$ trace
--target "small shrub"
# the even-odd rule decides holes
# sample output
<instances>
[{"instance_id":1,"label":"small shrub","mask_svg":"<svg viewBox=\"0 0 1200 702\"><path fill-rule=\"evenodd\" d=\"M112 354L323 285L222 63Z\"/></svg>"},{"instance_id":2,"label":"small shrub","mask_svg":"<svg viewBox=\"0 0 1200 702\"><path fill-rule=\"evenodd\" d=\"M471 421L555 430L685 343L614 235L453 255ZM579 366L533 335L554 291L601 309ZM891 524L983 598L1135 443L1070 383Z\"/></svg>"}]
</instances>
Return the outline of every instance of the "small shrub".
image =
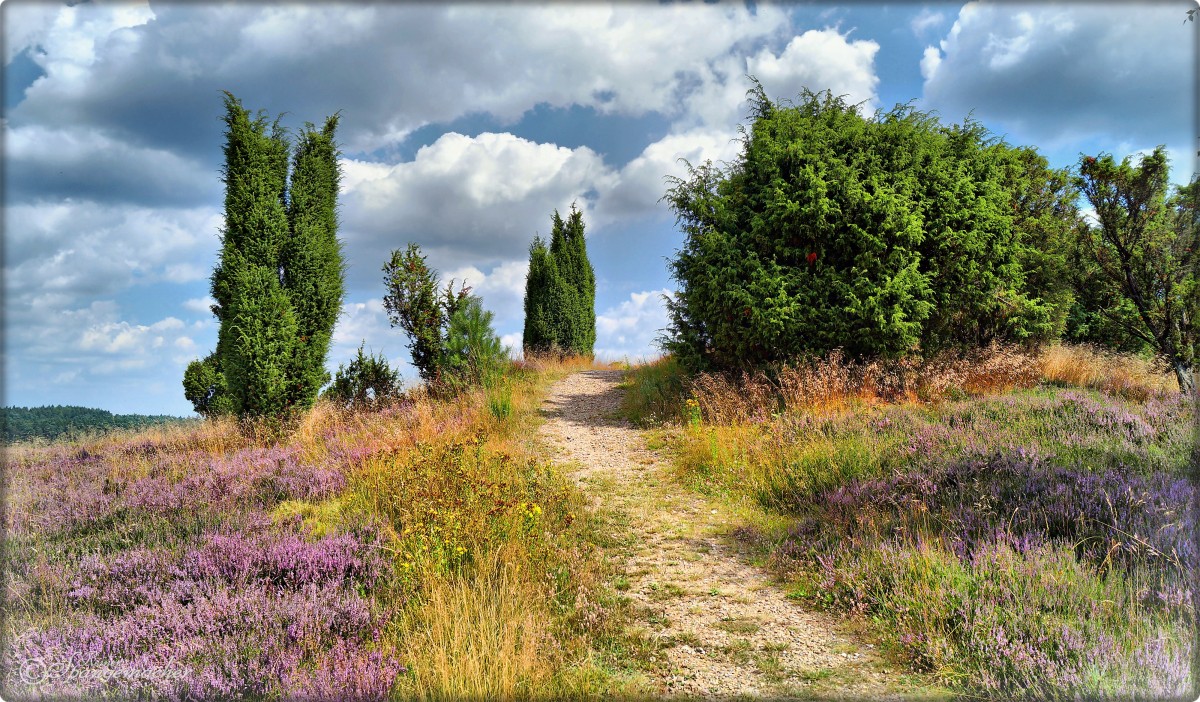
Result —
<instances>
[{"instance_id":1,"label":"small shrub","mask_svg":"<svg viewBox=\"0 0 1200 702\"><path fill-rule=\"evenodd\" d=\"M508 360L508 354L492 326L493 312L483 310L481 298L469 295L449 319L441 362L441 381L451 387L462 388L495 382Z\"/></svg>"},{"instance_id":2,"label":"small shrub","mask_svg":"<svg viewBox=\"0 0 1200 702\"><path fill-rule=\"evenodd\" d=\"M398 370L392 369L382 355L377 356L364 354L365 341L360 346L355 357L348 366L340 364L332 384L324 393L325 397L341 405L356 408L363 408L382 405L399 397L403 391Z\"/></svg>"},{"instance_id":3,"label":"small shrub","mask_svg":"<svg viewBox=\"0 0 1200 702\"><path fill-rule=\"evenodd\" d=\"M511 416L512 412L512 397L511 388L505 384L488 390L487 395L487 402L490 413L497 421L503 422Z\"/></svg>"}]
</instances>

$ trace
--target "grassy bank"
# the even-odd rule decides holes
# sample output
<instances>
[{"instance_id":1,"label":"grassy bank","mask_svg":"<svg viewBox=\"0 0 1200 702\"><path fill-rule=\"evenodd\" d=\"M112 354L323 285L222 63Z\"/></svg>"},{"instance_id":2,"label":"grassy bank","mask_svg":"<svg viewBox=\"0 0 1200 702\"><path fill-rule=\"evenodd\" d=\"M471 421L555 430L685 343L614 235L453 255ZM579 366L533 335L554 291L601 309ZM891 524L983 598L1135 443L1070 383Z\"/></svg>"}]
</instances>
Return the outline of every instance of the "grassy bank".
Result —
<instances>
[{"instance_id":1,"label":"grassy bank","mask_svg":"<svg viewBox=\"0 0 1200 702\"><path fill-rule=\"evenodd\" d=\"M895 657L964 693L998 697L1065 698L1182 697L1191 687L1190 659L1195 623L1189 568L1196 558L1188 463L1195 439L1195 405L1139 361L1066 346L1035 355L997 349L968 358L893 365L847 363L837 358L757 375L685 377L669 359L631 373L628 413L645 422L664 421L682 482L739 506L745 518L736 533L809 605L854 614L870 627Z\"/></svg>"},{"instance_id":2,"label":"grassy bank","mask_svg":"<svg viewBox=\"0 0 1200 702\"><path fill-rule=\"evenodd\" d=\"M596 527L574 487L559 477L529 444L543 390L573 365L540 363L516 367L492 385L447 401L416 394L378 412L350 413L319 404L283 439L225 422L124 433L97 439L12 450L8 458L6 673L2 688L13 697L93 698L139 694L154 698L459 699L592 698L618 690L613 661L592 647L612 629L598 586L605 569L595 551Z\"/></svg>"}]
</instances>

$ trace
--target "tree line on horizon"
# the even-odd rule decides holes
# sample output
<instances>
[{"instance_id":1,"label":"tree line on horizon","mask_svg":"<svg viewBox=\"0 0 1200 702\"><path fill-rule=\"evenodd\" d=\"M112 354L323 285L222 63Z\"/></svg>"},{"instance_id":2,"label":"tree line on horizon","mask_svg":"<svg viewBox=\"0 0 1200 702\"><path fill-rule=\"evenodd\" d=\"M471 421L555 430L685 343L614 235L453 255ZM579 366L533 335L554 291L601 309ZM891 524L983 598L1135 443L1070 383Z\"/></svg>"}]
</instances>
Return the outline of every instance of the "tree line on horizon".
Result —
<instances>
[{"instance_id":1,"label":"tree line on horizon","mask_svg":"<svg viewBox=\"0 0 1200 702\"><path fill-rule=\"evenodd\" d=\"M52 441L67 438L74 438L116 429L138 429L151 426L189 421L185 418L165 415L116 414L106 410L76 406L53 405L36 407L0 407L0 423L3 427L3 442L8 443L38 439Z\"/></svg>"}]
</instances>

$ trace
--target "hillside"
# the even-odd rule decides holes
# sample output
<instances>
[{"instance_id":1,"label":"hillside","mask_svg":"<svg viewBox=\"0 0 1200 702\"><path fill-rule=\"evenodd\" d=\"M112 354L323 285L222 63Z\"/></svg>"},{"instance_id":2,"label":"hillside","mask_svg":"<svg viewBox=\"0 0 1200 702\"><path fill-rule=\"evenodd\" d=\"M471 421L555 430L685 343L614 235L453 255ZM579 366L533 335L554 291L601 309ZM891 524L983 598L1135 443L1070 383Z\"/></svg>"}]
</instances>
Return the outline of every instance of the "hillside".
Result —
<instances>
[{"instance_id":1,"label":"hillside","mask_svg":"<svg viewBox=\"0 0 1200 702\"><path fill-rule=\"evenodd\" d=\"M1191 487L1184 475L1195 435L1196 406L1157 384L1154 376L1055 351L1036 357L1003 352L964 365L914 368L857 367L835 359L766 376L684 376L670 359L624 371L594 369L590 362L517 364L487 385L447 400L413 393L382 409L352 413L322 402L288 433L226 421L168 425L72 442L12 447L6 545L10 577L3 690L17 698L89 699L120 689L152 699L590 699L673 696L704 699L970 696L995 699L1177 697L1188 688L1194 618L1184 564L1191 561Z\"/></svg>"},{"instance_id":2,"label":"hillside","mask_svg":"<svg viewBox=\"0 0 1200 702\"><path fill-rule=\"evenodd\" d=\"M118 429L136 429L156 425L190 421L184 418L165 415L115 414L105 410L75 406L57 406L23 407L0 407L0 424L3 428L2 440L7 443L40 439L51 441L61 439L71 438Z\"/></svg>"}]
</instances>

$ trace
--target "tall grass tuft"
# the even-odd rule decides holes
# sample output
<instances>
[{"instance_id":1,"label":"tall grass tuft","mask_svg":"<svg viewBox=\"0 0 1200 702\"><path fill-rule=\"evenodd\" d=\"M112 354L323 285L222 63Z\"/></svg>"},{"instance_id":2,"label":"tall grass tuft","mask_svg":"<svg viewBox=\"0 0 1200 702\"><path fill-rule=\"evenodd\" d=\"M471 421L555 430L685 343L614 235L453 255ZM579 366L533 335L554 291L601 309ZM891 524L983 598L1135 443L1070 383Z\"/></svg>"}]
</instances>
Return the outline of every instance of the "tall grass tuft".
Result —
<instances>
[{"instance_id":1,"label":"tall grass tuft","mask_svg":"<svg viewBox=\"0 0 1200 702\"><path fill-rule=\"evenodd\" d=\"M1178 389L1172 375L1163 372L1151 361L1129 354L1122 354L1095 346L1058 344L1045 348L1041 360L1041 374L1045 381L1069 386L1090 388L1134 400L1144 401L1155 394Z\"/></svg>"},{"instance_id":2,"label":"tall grass tuft","mask_svg":"<svg viewBox=\"0 0 1200 702\"><path fill-rule=\"evenodd\" d=\"M537 582L537 573L521 572L523 560L510 552L497 551L478 561L471 577L433 578L426 582L424 600L407 615L403 625L403 658L411 664L413 672L409 693L420 700L519 700L545 696L554 671L543 650L552 645L549 624L552 618Z\"/></svg>"},{"instance_id":3,"label":"tall grass tuft","mask_svg":"<svg viewBox=\"0 0 1200 702\"><path fill-rule=\"evenodd\" d=\"M628 369L622 385L625 391L622 403L623 412L635 423L641 425L651 425L680 418L681 406L686 395L688 385L684 370L672 356L666 356L649 363Z\"/></svg>"}]
</instances>

